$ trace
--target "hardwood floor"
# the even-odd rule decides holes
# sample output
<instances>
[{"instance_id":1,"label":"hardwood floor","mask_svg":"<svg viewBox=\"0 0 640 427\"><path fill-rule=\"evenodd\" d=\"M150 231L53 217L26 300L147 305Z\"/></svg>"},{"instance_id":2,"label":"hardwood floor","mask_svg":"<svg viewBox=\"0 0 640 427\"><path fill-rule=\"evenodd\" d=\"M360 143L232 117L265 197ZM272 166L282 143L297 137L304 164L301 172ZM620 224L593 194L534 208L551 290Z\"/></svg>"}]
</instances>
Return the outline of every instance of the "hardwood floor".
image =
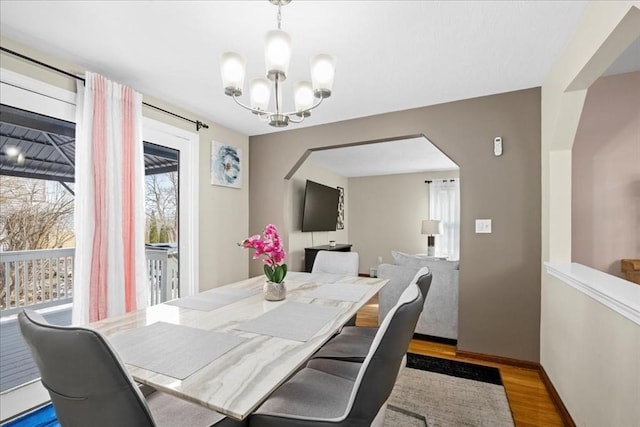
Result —
<instances>
[{"instance_id":1,"label":"hardwood floor","mask_svg":"<svg viewBox=\"0 0 640 427\"><path fill-rule=\"evenodd\" d=\"M560 413L550 396L543 382L538 370L456 356L456 346L428 341L412 339L409 348L409 352L425 355L496 367L500 370L510 406L517 427L549 427L564 426ZM362 326L376 326L378 322L377 316L378 310L377 298L374 298L358 312L357 325Z\"/></svg>"}]
</instances>

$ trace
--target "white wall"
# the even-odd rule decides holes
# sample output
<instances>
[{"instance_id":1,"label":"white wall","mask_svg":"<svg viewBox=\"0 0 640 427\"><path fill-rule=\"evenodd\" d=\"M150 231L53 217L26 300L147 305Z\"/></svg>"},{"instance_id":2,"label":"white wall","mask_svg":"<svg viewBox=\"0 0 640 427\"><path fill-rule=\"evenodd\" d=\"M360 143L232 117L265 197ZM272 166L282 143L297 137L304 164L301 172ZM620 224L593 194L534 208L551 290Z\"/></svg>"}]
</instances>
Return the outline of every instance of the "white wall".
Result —
<instances>
[{"instance_id":1,"label":"white wall","mask_svg":"<svg viewBox=\"0 0 640 427\"><path fill-rule=\"evenodd\" d=\"M382 257L383 263L392 263L391 250L397 250L409 253L427 253L427 236L420 234L422 220L429 218L428 206L429 202L426 180L430 180L459 177L459 171L441 172L405 174L350 178L349 182L350 232L349 236L353 245L352 250L357 251L360 257L360 272L369 274L369 269L378 266L378 256Z\"/></svg>"},{"instance_id":2,"label":"white wall","mask_svg":"<svg viewBox=\"0 0 640 427\"><path fill-rule=\"evenodd\" d=\"M640 357L640 326L607 308L590 297L575 290L566 282L557 279L546 272L542 274L540 345L540 361L576 424L580 426L620 425L637 425L640 418L637 403L640 399L638 364ZM542 261L567 262L571 261L571 198L572 148L587 89L640 34L640 1L591 2L572 38L546 78L542 88Z\"/></svg>"},{"instance_id":3,"label":"white wall","mask_svg":"<svg viewBox=\"0 0 640 427\"><path fill-rule=\"evenodd\" d=\"M566 283L549 275L543 286L543 300L541 316L543 320L541 363L577 426L640 426L640 352L640 326Z\"/></svg>"},{"instance_id":4,"label":"white wall","mask_svg":"<svg viewBox=\"0 0 640 427\"><path fill-rule=\"evenodd\" d=\"M199 138L198 152L200 181L199 190L199 283L201 291L248 277L248 259L246 251L236 246L236 242L240 241L248 236L249 152L248 137L218 125L181 108L143 94L144 101L186 117L205 122L209 125L209 129L202 129L198 132ZM243 187L241 190L210 185L210 149L212 140L239 147L243 152ZM1 54L2 67L41 81L72 91L76 90L75 80L6 54ZM83 74L84 70L82 66L64 61L6 38L1 38L2 46L73 73ZM143 115L170 125L195 132L195 125L144 106ZM181 167L190 167L181 163ZM119 83L127 84L126 80Z\"/></svg>"},{"instance_id":5,"label":"white wall","mask_svg":"<svg viewBox=\"0 0 640 427\"><path fill-rule=\"evenodd\" d=\"M290 180L285 182L287 189L285 199L285 219L288 230L288 257L287 264L290 271L304 271L304 248L314 246L328 244L329 240L334 240L338 243L350 243L350 233L349 222L350 218L349 187L348 179L316 165L307 160L296 172ZM301 225L306 179L331 187L343 187L345 192L345 208L344 229L330 232L301 232Z\"/></svg>"},{"instance_id":6,"label":"white wall","mask_svg":"<svg viewBox=\"0 0 640 427\"><path fill-rule=\"evenodd\" d=\"M200 207L199 241L200 251L200 289L204 290L228 284L248 277L248 263L247 250L236 245L248 236L249 153L248 137L212 123L206 132L201 131L200 144ZM210 171L211 145L212 140L242 149L241 167L242 173L242 188L238 189L211 185Z\"/></svg>"}]
</instances>

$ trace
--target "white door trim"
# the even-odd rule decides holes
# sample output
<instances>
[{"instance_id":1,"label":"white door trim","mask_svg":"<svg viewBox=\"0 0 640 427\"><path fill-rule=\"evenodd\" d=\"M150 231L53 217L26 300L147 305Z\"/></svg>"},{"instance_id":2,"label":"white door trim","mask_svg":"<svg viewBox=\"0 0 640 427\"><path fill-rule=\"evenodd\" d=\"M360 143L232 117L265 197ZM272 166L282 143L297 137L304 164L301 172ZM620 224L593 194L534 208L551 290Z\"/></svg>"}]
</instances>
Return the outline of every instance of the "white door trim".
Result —
<instances>
[{"instance_id":1,"label":"white door trim","mask_svg":"<svg viewBox=\"0 0 640 427\"><path fill-rule=\"evenodd\" d=\"M148 142L179 150L179 254L180 258L179 269L180 291L182 296L189 296L199 292L198 236L199 213L199 166L197 157L199 144L199 135L146 117L143 120L143 139Z\"/></svg>"},{"instance_id":2,"label":"white door trim","mask_svg":"<svg viewBox=\"0 0 640 427\"><path fill-rule=\"evenodd\" d=\"M75 123L76 119L76 93L29 77L4 68L0 68L0 102L10 106Z\"/></svg>"}]
</instances>

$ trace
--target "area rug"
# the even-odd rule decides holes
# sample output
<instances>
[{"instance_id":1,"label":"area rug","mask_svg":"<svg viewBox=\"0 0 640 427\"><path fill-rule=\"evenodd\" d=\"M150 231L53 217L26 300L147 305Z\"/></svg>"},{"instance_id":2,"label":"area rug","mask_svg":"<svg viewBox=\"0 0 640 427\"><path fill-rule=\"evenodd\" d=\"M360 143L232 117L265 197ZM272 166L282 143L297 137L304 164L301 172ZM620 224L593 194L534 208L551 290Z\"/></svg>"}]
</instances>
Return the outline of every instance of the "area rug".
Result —
<instances>
[{"instance_id":1,"label":"area rug","mask_svg":"<svg viewBox=\"0 0 640 427\"><path fill-rule=\"evenodd\" d=\"M391 395L386 413L384 427L437 427L470 426L513 427L514 423L500 375L499 370L496 368L414 354L409 353L407 366L403 369Z\"/></svg>"}]
</instances>

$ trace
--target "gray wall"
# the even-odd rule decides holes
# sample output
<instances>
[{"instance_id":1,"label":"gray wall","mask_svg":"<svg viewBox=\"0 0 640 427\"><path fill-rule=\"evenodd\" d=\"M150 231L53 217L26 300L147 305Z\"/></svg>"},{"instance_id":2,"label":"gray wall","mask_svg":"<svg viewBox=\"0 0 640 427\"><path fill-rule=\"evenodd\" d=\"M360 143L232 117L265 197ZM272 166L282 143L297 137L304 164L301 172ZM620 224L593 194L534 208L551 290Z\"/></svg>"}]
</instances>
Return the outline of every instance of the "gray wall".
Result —
<instances>
[{"instance_id":1,"label":"gray wall","mask_svg":"<svg viewBox=\"0 0 640 427\"><path fill-rule=\"evenodd\" d=\"M304 271L305 261L304 248L313 246L329 244L330 239L340 243L350 241L348 224L349 210L346 202L349 192L347 178L336 174L307 160L296 172L290 180L289 197L289 217L286 221L289 236L288 243L288 257L287 264L290 271ZM343 187L345 196L345 229L327 232L301 232L305 190L307 179L332 187Z\"/></svg>"},{"instance_id":2,"label":"gray wall","mask_svg":"<svg viewBox=\"0 0 640 427\"><path fill-rule=\"evenodd\" d=\"M532 361L539 360L540 290L540 234L541 196L540 145L541 135L540 88L535 88L427 107L277 133L250 137L249 231L254 234L271 221L284 230L286 175L309 148L337 145L407 135L423 134L460 166L461 190L461 259L459 307L459 333L458 348L462 350ZM493 234L474 234L475 218L493 218ZM504 143L504 155L494 158L492 148L494 136L502 136ZM251 275L259 274L260 264L253 261L250 266Z\"/></svg>"}]
</instances>

